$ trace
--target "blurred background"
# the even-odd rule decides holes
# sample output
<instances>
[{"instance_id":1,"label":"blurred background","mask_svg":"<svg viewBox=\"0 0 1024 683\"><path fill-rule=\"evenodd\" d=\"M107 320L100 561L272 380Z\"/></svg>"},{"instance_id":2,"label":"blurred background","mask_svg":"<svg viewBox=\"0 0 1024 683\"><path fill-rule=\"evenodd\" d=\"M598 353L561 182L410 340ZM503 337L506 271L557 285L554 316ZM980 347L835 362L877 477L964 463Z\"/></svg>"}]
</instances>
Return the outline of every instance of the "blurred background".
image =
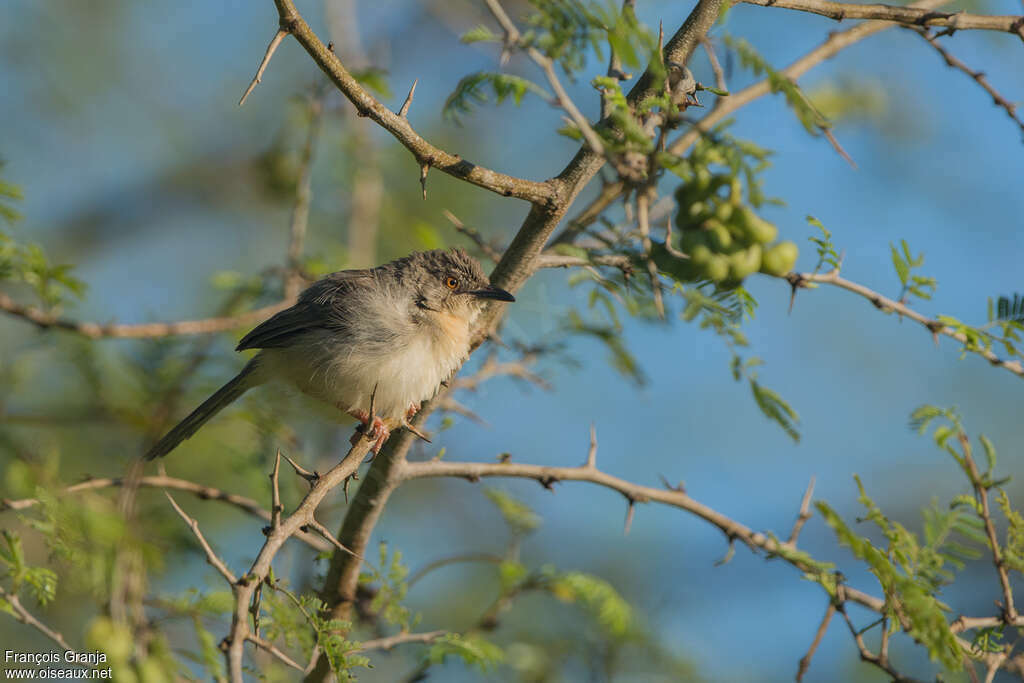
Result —
<instances>
[{"instance_id":1,"label":"blurred background","mask_svg":"<svg viewBox=\"0 0 1024 683\"><path fill-rule=\"evenodd\" d=\"M3 180L23 187L22 220L5 229L18 241L39 243L54 262L71 264L88 291L65 302L65 315L100 322L173 321L242 310L275 301L274 270L284 266L295 177L308 127L308 96L324 79L296 42L286 39L243 108L237 105L278 23L272 2L36 2L8 0L0 11L0 147ZM971 434L985 433L999 448L1004 475L1020 469L1021 380L957 349L843 291L826 288L798 294L791 313L786 283L758 275L748 285L761 307L746 328L763 379L800 413L799 444L759 413L746 384L732 381L729 352L716 336L678 320L679 300L670 298L670 323L625 319L622 339L639 361L640 378L617 373L600 342L564 333L567 312L587 308L586 291L566 286L571 273L547 270L531 280L511 307L501 336L509 343L563 345L534 368L553 390L501 377L457 398L488 423L434 416L435 441L415 447L411 457L490 461L506 451L517 461L569 467L584 460L593 423L601 469L643 485L682 481L694 498L753 528L787 536L809 478L816 477L816 494L852 521L860 512L854 473L884 510L911 529L921 528L920 507L966 491L963 477L942 452L907 428L909 412L922 403L959 407ZM800 269L815 266L806 214L820 218L845 254L843 275L892 297L900 294L888 247L902 239L927 257L922 272L938 279L937 295L917 309L982 324L988 298L1021 291L1024 156L1020 129L966 76L948 68L925 42L908 31L893 27L814 69L800 84L824 106L831 92L862 92L865 107L838 119L835 134L857 165L848 165L823 138L809 137L780 97L768 96L739 111L731 133L775 151L764 189L787 202L764 213L801 247ZM414 571L450 554L505 552L510 532L484 490L495 487L527 503L544 521L520 546L523 563L587 572L608 580L634 608L643 643L625 648L614 680L791 681L826 608L825 594L790 567L738 549L729 564L714 566L727 549L719 531L677 509L642 504L624 536L625 503L620 495L585 483L564 483L549 492L532 481L421 481L400 488L374 532ZM0 316L0 493L8 499L33 495L37 486L122 474L147 440L241 368L234 333L198 338L87 341ZM561 113L537 99L477 109L456 123L441 116L442 105L460 78L474 71L498 69L496 45L459 43L458 35L489 20L481 4L462 0L372 3L328 0L299 3L300 10L349 66L387 84L378 97L397 110L414 78L419 80L409 120L433 144L488 167L539 181L559 172L577 146L557 133ZM418 249L469 244L441 214L447 209L500 245L509 242L529 207L431 172L423 201L415 161L396 142L331 92L315 147L306 256L311 272L376 264ZM321 471L344 450L352 425L306 400L260 389L167 458L168 473L270 502L265 479L277 446ZM509 649L506 664L486 675L501 680L604 680L600 628L574 606L533 595L514 605L491 638ZM114 545L124 533L137 538L153 596L222 588L159 490L140 491L137 523L128 529L101 515L76 520L85 538ZM467 629L493 599L498 584L493 565L465 563L433 571L410 587L408 605L423 615L419 629ZM729 13L724 30L747 39L773 64L784 67L838 29L827 18L740 5ZM37 612L76 643L102 603L112 567L100 561L62 573L56 601ZM946 44L1014 101L1024 94L1024 53L1013 35L965 30ZM214 545L238 572L259 548L260 524L222 505L179 497ZM815 657L806 680L883 680L858 657L846 627L835 621ZM816 516L803 531L800 544L818 559L836 561L853 585L876 594L879 589ZM997 595L992 567L980 561L943 597L956 613L988 614ZM298 587L316 586L324 565L298 545L279 557L276 571ZM363 680L395 680L414 667L422 651L414 647L375 657ZM640 19L673 32L691 9L691 3L638 2ZM13 619L2 618L0 638L6 649L48 650L51 644ZM606 67L596 59L569 90L587 117L598 118L598 98L587 81ZM892 654L909 673L930 677L923 653L901 642ZM485 675L454 660L434 671L435 680L475 680ZM188 620L167 626L174 649L197 648ZM756 79L726 59L727 82L733 92ZM26 552L40 563L57 552L25 532ZM1019 14L1019 3L991 0L976 11ZM700 82L714 82L705 55L699 51L691 66ZM541 81L532 63L514 57L507 70ZM345 505L331 500L320 519L335 529ZM219 641L227 622L214 620L207 626ZM299 499L302 483L288 482L290 501ZM523 15L525 4L507 3L511 16ZM26 528L11 511L3 525Z\"/></svg>"}]
</instances>

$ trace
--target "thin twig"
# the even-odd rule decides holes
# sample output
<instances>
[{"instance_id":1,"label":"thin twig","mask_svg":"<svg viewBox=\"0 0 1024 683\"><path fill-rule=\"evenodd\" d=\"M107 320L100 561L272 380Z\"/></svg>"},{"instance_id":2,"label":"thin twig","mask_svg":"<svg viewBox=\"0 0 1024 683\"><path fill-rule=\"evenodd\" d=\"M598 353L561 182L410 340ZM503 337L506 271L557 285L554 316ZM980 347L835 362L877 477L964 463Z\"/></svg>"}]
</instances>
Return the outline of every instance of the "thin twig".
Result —
<instances>
[{"instance_id":1,"label":"thin twig","mask_svg":"<svg viewBox=\"0 0 1024 683\"><path fill-rule=\"evenodd\" d=\"M307 231L312 192L311 187L314 152L321 125L323 107L322 94L314 94L309 101L310 118L307 136L300 155L295 201L292 210L289 228L289 241L287 251L287 276L285 282L285 298L291 299L296 297L305 282L302 269L301 257Z\"/></svg>"},{"instance_id":2,"label":"thin twig","mask_svg":"<svg viewBox=\"0 0 1024 683\"><path fill-rule=\"evenodd\" d=\"M304 673L305 667L297 663L286 654L269 641L255 634L251 633L246 636L246 639L259 647L270 653L275 657L287 665Z\"/></svg>"},{"instance_id":3,"label":"thin twig","mask_svg":"<svg viewBox=\"0 0 1024 683\"><path fill-rule=\"evenodd\" d=\"M60 632L53 630L29 612L22 604L16 594L8 591L0 585L0 597L10 609L6 610L18 621L34 628L68 652L76 651L69 645Z\"/></svg>"},{"instance_id":4,"label":"thin twig","mask_svg":"<svg viewBox=\"0 0 1024 683\"><path fill-rule=\"evenodd\" d=\"M593 153L600 156L604 155L604 145L594 129L577 107L563 87L555 69L553 60L531 45L520 46L520 32L503 8L498 0L485 0L486 5L505 33L505 46L518 46L540 67L554 92L557 104L568 114L571 121L580 132Z\"/></svg>"},{"instance_id":5,"label":"thin twig","mask_svg":"<svg viewBox=\"0 0 1024 683\"><path fill-rule=\"evenodd\" d=\"M437 168L443 172L504 196L514 197L534 203L545 203L554 196L555 186L547 182L535 182L500 173L467 161L431 144L416 132L405 117L400 116L377 100L344 66L338 56L319 39L296 8L293 0L274 0L278 11L280 25L285 26L341 92L355 107L358 113L368 117L390 133L411 152L419 165Z\"/></svg>"},{"instance_id":6,"label":"thin twig","mask_svg":"<svg viewBox=\"0 0 1024 683\"><path fill-rule=\"evenodd\" d=\"M437 569L454 564L476 562L485 562L495 564L500 564L505 560L501 556L487 553L467 553L463 554L446 557L430 562L411 574L407 580L407 586L411 589L418 581L431 572Z\"/></svg>"},{"instance_id":7,"label":"thin twig","mask_svg":"<svg viewBox=\"0 0 1024 683\"><path fill-rule=\"evenodd\" d=\"M797 683L801 682L809 667L816 650L825 634L832 618L835 614L836 608L834 603L830 601L825 614L818 628L812 643L804 657L800 660L796 677Z\"/></svg>"},{"instance_id":8,"label":"thin twig","mask_svg":"<svg viewBox=\"0 0 1024 683\"><path fill-rule=\"evenodd\" d=\"M878 309L889 312L894 312L918 323L934 335L943 335L964 343L964 350L971 351L986 359L990 364L1004 369L1020 377L1024 377L1024 365L1019 361L1010 361L1002 359L989 349L982 346L970 345L966 336L938 320L929 318L911 309L905 304L882 295L865 286L840 277L838 271L834 270L827 273L791 273L783 277L795 288L804 288L809 283L820 283L832 285L857 294L868 300Z\"/></svg>"},{"instance_id":9,"label":"thin twig","mask_svg":"<svg viewBox=\"0 0 1024 683\"><path fill-rule=\"evenodd\" d=\"M973 70L945 49L938 41L938 36L925 29L914 27L914 31L929 43L939 54L948 66L961 71L978 83L992 99L995 105L1004 109L1012 120L1024 131L1024 122L1016 113L1017 105L1009 101L990 84L983 72Z\"/></svg>"},{"instance_id":10,"label":"thin twig","mask_svg":"<svg viewBox=\"0 0 1024 683\"><path fill-rule=\"evenodd\" d=\"M261 80L264 72L268 65L274 53L284 38L288 35L288 31L280 28L270 42L256 73L240 100L238 104L242 106L250 94Z\"/></svg>"},{"instance_id":11,"label":"thin twig","mask_svg":"<svg viewBox=\"0 0 1024 683\"><path fill-rule=\"evenodd\" d=\"M911 6L906 7L880 4L857 4L824 0L737 0L743 3L809 12L840 21L847 19L866 19L897 23L912 26L946 27L955 31L966 30L987 30L1012 33L1024 39L1024 15L980 15L961 12L938 12Z\"/></svg>"},{"instance_id":12,"label":"thin twig","mask_svg":"<svg viewBox=\"0 0 1024 683\"><path fill-rule=\"evenodd\" d=\"M197 520L187 515L174 499L171 494L165 491L165 495L177 513L186 523L192 532L196 537L206 556L208 563L212 566L227 580L229 584L234 585L237 581L236 577L227 566L216 554L205 538L200 529Z\"/></svg>"},{"instance_id":13,"label":"thin twig","mask_svg":"<svg viewBox=\"0 0 1024 683\"><path fill-rule=\"evenodd\" d=\"M988 492L990 487L986 486L973 458L971 445L968 436L961 430L957 435L960 445L966 470L971 480L980 509L980 516L983 521L990 548L994 566L997 572L1001 587L1003 599L1002 607L1005 623L1012 623L1017 620L1018 614L1014 602L1014 598L1007 565L1003 557L991 513Z\"/></svg>"},{"instance_id":14,"label":"thin twig","mask_svg":"<svg viewBox=\"0 0 1024 683\"><path fill-rule=\"evenodd\" d=\"M189 493L203 500L211 500L225 502L267 522L271 521L271 513L262 507L258 501L250 498L186 480L162 475L141 477L137 482L139 487L173 489ZM94 490L123 486L126 481L122 478L94 478L61 489L60 494L65 495ZM13 500L7 499L0 500L0 511L13 510L21 510L33 507L42 503L37 497ZM315 535L301 532L294 537L318 551L329 550L330 546Z\"/></svg>"},{"instance_id":15,"label":"thin twig","mask_svg":"<svg viewBox=\"0 0 1024 683\"><path fill-rule=\"evenodd\" d=\"M411 643L430 643L447 634L447 632L442 630L437 631L414 633L400 633L392 636L364 641L358 645L358 648L353 652L362 652L374 650L390 650L399 645Z\"/></svg>"},{"instance_id":16,"label":"thin twig","mask_svg":"<svg viewBox=\"0 0 1024 683\"><path fill-rule=\"evenodd\" d=\"M72 320L38 308L19 304L4 293L0 293L0 310L28 321L42 328L51 328L72 332L91 339L110 338L157 338L177 336L218 333L261 322L276 313L292 305L294 300L284 300L268 306L237 315L185 321L130 324L98 323Z\"/></svg>"},{"instance_id":17,"label":"thin twig","mask_svg":"<svg viewBox=\"0 0 1024 683\"><path fill-rule=\"evenodd\" d=\"M470 238L484 255L492 261L496 263L501 260L501 253L486 241L480 232L474 228L466 225L449 210L443 209L442 214L452 225L456 231L461 233Z\"/></svg>"},{"instance_id":18,"label":"thin twig","mask_svg":"<svg viewBox=\"0 0 1024 683\"><path fill-rule=\"evenodd\" d=\"M803 527L812 515L810 508L810 503L812 499L815 483L815 477L812 476L801 502L798 516L795 522L789 538L785 545L795 548L797 543L798 537Z\"/></svg>"}]
</instances>

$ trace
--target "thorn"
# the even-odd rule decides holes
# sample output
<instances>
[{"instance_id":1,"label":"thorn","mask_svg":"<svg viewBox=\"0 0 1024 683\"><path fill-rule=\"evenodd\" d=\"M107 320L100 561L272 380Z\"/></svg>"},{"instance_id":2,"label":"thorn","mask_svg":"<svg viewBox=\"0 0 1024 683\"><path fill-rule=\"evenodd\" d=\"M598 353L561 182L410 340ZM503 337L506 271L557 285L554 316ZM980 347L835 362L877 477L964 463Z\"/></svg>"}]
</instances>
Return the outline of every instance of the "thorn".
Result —
<instances>
[{"instance_id":1,"label":"thorn","mask_svg":"<svg viewBox=\"0 0 1024 683\"><path fill-rule=\"evenodd\" d=\"M334 53L334 42L330 41L327 46L327 50L333 53Z\"/></svg>"},{"instance_id":2,"label":"thorn","mask_svg":"<svg viewBox=\"0 0 1024 683\"><path fill-rule=\"evenodd\" d=\"M596 428L592 422L590 429L590 445L586 462L584 467L592 468L596 468L596 455L597 451Z\"/></svg>"},{"instance_id":3,"label":"thorn","mask_svg":"<svg viewBox=\"0 0 1024 683\"><path fill-rule=\"evenodd\" d=\"M663 484L666 489L672 491L685 494L685 489L684 482L680 481L677 485L674 486L670 484L664 475L658 474Z\"/></svg>"},{"instance_id":4,"label":"thorn","mask_svg":"<svg viewBox=\"0 0 1024 683\"><path fill-rule=\"evenodd\" d=\"M624 527L624 536L629 534L634 516L635 508L635 502L632 498L628 498L628 504L626 517Z\"/></svg>"},{"instance_id":5,"label":"thorn","mask_svg":"<svg viewBox=\"0 0 1024 683\"><path fill-rule=\"evenodd\" d=\"M407 420L403 418L402 425L404 427L416 436L426 442L431 444L431 439L426 436L426 434L421 431Z\"/></svg>"},{"instance_id":6,"label":"thorn","mask_svg":"<svg viewBox=\"0 0 1024 683\"><path fill-rule=\"evenodd\" d=\"M398 113L399 117L406 118L411 105L416 87L418 83L418 77L413 83L403 104Z\"/></svg>"},{"instance_id":7,"label":"thorn","mask_svg":"<svg viewBox=\"0 0 1024 683\"><path fill-rule=\"evenodd\" d=\"M721 566L728 563L733 557L735 553L735 536L729 535L729 543L727 551L725 555L714 563L714 566Z\"/></svg>"},{"instance_id":8,"label":"thorn","mask_svg":"<svg viewBox=\"0 0 1024 683\"><path fill-rule=\"evenodd\" d=\"M420 182L422 190L422 196L423 200L427 200L427 192L426 185L427 175L430 165L425 163L420 166Z\"/></svg>"},{"instance_id":9,"label":"thorn","mask_svg":"<svg viewBox=\"0 0 1024 683\"><path fill-rule=\"evenodd\" d=\"M287 30L279 29L269 44L267 49L255 75L248 87L239 101L238 106L242 106L250 94L260 82L271 58L282 41L289 33Z\"/></svg>"}]
</instances>

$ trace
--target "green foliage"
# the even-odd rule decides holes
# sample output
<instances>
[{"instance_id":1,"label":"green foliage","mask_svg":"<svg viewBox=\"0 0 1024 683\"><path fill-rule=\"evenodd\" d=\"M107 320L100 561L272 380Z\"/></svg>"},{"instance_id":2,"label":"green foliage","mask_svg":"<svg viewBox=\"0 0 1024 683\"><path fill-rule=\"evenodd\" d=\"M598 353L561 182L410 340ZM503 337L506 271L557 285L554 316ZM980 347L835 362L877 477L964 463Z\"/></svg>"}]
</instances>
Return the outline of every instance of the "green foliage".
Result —
<instances>
[{"instance_id":1,"label":"green foliage","mask_svg":"<svg viewBox=\"0 0 1024 683\"><path fill-rule=\"evenodd\" d=\"M632 151L647 155L653 151L653 143L650 136L628 102L619 80L611 77L599 76L592 80L593 87L600 92L607 111L607 125L598 127L596 131L601 138L605 149L610 153L620 155ZM563 128L559 132L575 139L582 139L582 134L574 128Z\"/></svg>"},{"instance_id":2,"label":"green foliage","mask_svg":"<svg viewBox=\"0 0 1024 683\"><path fill-rule=\"evenodd\" d=\"M552 96L540 86L527 79L509 74L493 72L479 72L467 76L460 80L453 92L447 99L443 107L443 115L458 124L460 116L471 112L475 105L489 102L488 89L492 92L498 104L509 98L518 106L526 94L531 92L549 101Z\"/></svg>"},{"instance_id":3,"label":"green foliage","mask_svg":"<svg viewBox=\"0 0 1024 683\"><path fill-rule=\"evenodd\" d=\"M989 320L997 319L1001 321L1006 321L1024 324L1024 296L1015 293L1011 299L1005 296L998 297L997 306L997 310L994 317L992 311L992 298L989 299Z\"/></svg>"},{"instance_id":4,"label":"green foliage","mask_svg":"<svg viewBox=\"0 0 1024 683\"><path fill-rule=\"evenodd\" d=\"M939 661L947 670L960 671L963 658L959 645L950 630L944 614L946 607L935 597L937 569L941 569L944 558L938 556L934 547L921 546L914 535L899 524L889 521L867 496L858 479L862 502L868 509L868 518L880 528L888 541L888 546L884 549L877 547L867 538L854 533L834 510L825 502L817 502L816 507L842 544L849 547L854 556L866 563L879 582L886 596L886 614L898 624L900 614L907 619L909 635L926 647L931 658Z\"/></svg>"},{"instance_id":5,"label":"green foliage","mask_svg":"<svg viewBox=\"0 0 1024 683\"><path fill-rule=\"evenodd\" d=\"M28 285L45 305L52 307L61 304L69 293L77 297L83 296L86 288L85 284L72 275L73 266L66 264L52 264L42 249L38 244L20 244L7 234L0 231L0 282L4 280Z\"/></svg>"},{"instance_id":6,"label":"green foliage","mask_svg":"<svg viewBox=\"0 0 1024 683\"><path fill-rule=\"evenodd\" d=\"M846 76L842 76L837 79L820 84L807 94L814 107L829 121L838 122L850 121L880 122L888 107L888 100L883 84L877 81L872 81Z\"/></svg>"},{"instance_id":7,"label":"green foliage","mask_svg":"<svg viewBox=\"0 0 1024 683\"><path fill-rule=\"evenodd\" d=\"M387 71L372 66L352 72L352 76L360 83L382 97L389 98L393 95L387 82Z\"/></svg>"},{"instance_id":8,"label":"green foliage","mask_svg":"<svg viewBox=\"0 0 1024 683\"><path fill-rule=\"evenodd\" d=\"M479 42L500 42L503 38L492 31L486 26L481 24L466 32L460 37L460 41L467 44Z\"/></svg>"},{"instance_id":9,"label":"green foliage","mask_svg":"<svg viewBox=\"0 0 1024 683\"><path fill-rule=\"evenodd\" d=\"M448 633L434 641L427 654L427 661L432 664L440 664L449 656L454 656L460 658L468 665L477 667L480 671L486 673L494 669L504 658L504 652L496 645L476 634L468 634Z\"/></svg>"},{"instance_id":10,"label":"green foliage","mask_svg":"<svg viewBox=\"0 0 1024 683\"><path fill-rule=\"evenodd\" d=\"M632 619L632 609L627 601L607 581L586 573L572 571L568 572L560 572L551 567L544 567L541 572L547 590L559 600L569 603L577 603L584 607L611 636L620 637L629 629Z\"/></svg>"},{"instance_id":11,"label":"green foliage","mask_svg":"<svg viewBox=\"0 0 1024 683\"><path fill-rule=\"evenodd\" d=\"M578 0L531 0L534 11L526 17L527 29L520 40L522 47L533 46L560 65L570 75L584 67L590 49L598 60L604 60L603 44L608 43L617 56L627 67L639 68L649 60L657 41L649 30L638 22L632 10L627 7L624 12L613 1L603 5L596 2L582 2Z\"/></svg>"},{"instance_id":12,"label":"green foliage","mask_svg":"<svg viewBox=\"0 0 1024 683\"><path fill-rule=\"evenodd\" d=\"M361 573L359 581L362 584L376 584L377 591L370 605L371 612L382 617L388 623L397 625L405 632L419 621L419 615L413 615L410 609L402 604L408 591L407 578L410 570L401 562L402 552L396 549L391 553L386 542L379 545L379 567L371 567L370 571Z\"/></svg>"},{"instance_id":13,"label":"green foliage","mask_svg":"<svg viewBox=\"0 0 1024 683\"><path fill-rule=\"evenodd\" d=\"M1002 558L1008 568L1024 574L1024 516L1012 507L1008 495L1001 489L995 499L1007 522L1006 539L1002 549Z\"/></svg>"},{"instance_id":14,"label":"green foliage","mask_svg":"<svg viewBox=\"0 0 1024 683\"><path fill-rule=\"evenodd\" d=\"M21 219L21 214L11 205L15 202L23 200L24 196L20 187L0 179L0 217L9 223L13 223ZM0 172L3 171L6 162L0 159Z\"/></svg>"},{"instance_id":15,"label":"green foliage","mask_svg":"<svg viewBox=\"0 0 1024 683\"><path fill-rule=\"evenodd\" d=\"M730 36L723 36L724 43L736 53L742 65L758 76L765 75L773 93L782 93L790 107L806 130L813 136L831 127L831 123L813 104L794 81L773 67L744 39L737 39Z\"/></svg>"},{"instance_id":16,"label":"green foliage","mask_svg":"<svg viewBox=\"0 0 1024 683\"><path fill-rule=\"evenodd\" d=\"M611 365L624 377L631 380L638 385L646 384L646 377L635 357L627 347L621 335L621 324L601 324L585 321L574 309L567 314L566 330L573 334L591 338L603 344L609 353Z\"/></svg>"},{"instance_id":17,"label":"green foliage","mask_svg":"<svg viewBox=\"0 0 1024 683\"><path fill-rule=\"evenodd\" d=\"M513 533L517 535L529 534L540 526L541 519L530 507L503 491L493 488L486 488L485 493L488 498L499 510L505 522Z\"/></svg>"},{"instance_id":18,"label":"green foliage","mask_svg":"<svg viewBox=\"0 0 1024 683\"><path fill-rule=\"evenodd\" d=\"M813 236L807 239L817 246L818 261L813 272L817 273L826 265L833 269L839 269L841 266L841 257L831 239L832 233L824 227L820 220L810 215L805 218L809 224L819 229L823 233L821 237Z\"/></svg>"},{"instance_id":19,"label":"green foliage","mask_svg":"<svg viewBox=\"0 0 1024 683\"><path fill-rule=\"evenodd\" d=\"M5 571L2 578L10 582L12 593L17 594L25 586L40 605L46 605L55 598L57 587L57 574L49 568L32 566L27 563L21 539L16 533L6 529L2 531L3 543L0 547L0 563Z\"/></svg>"},{"instance_id":20,"label":"green foliage","mask_svg":"<svg viewBox=\"0 0 1024 683\"><path fill-rule=\"evenodd\" d=\"M1000 625L996 627L989 627L980 629L976 632L971 645L972 653L977 654L1002 652L1005 648L1005 643L1001 642L1004 636L1004 626Z\"/></svg>"},{"instance_id":21,"label":"green foliage","mask_svg":"<svg viewBox=\"0 0 1024 683\"><path fill-rule=\"evenodd\" d=\"M935 291L937 283L933 277L925 277L912 272L923 265L924 259L923 253L913 257L905 240L901 240L901 247L898 251L895 245L890 244L892 261L901 285L900 300L904 301L911 296L927 300L931 298Z\"/></svg>"},{"instance_id":22,"label":"green foliage","mask_svg":"<svg viewBox=\"0 0 1024 683\"><path fill-rule=\"evenodd\" d=\"M793 441L798 442L801 436L796 428L796 423L800 421L797 414L793 409L777 392L760 384L756 379L751 378L749 382L752 393L759 408L766 417L780 426Z\"/></svg>"}]
</instances>

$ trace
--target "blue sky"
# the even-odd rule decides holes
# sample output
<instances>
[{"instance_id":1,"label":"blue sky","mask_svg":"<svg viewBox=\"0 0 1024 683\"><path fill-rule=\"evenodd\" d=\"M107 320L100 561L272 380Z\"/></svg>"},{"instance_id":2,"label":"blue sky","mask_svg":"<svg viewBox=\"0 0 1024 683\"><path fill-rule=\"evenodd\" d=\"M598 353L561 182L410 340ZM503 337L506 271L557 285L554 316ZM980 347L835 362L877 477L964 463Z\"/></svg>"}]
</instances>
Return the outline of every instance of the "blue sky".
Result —
<instances>
[{"instance_id":1,"label":"blue sky","mask_svg":"<svg viewBox=\"0 0 1024 683\"><path fill-rule=\"evenodd\" d=\"M690 495L752 527L787 534L809 477L817 477L816 494L851 518L858 513L852 474L859 473L872 496L899 519L917 528L920 505L964 491L956 471L930 443L907 429L908 413L922 403L959 406L972 433L985 432L1001 450L1003 472L1015 472L1021 455L1021 380L972 356L960 361L955 343L944 338L937 348L925 331L838 289L802 292L788 314L789 288L779 281L755 278L750 287L762 306L748 327L752 353L766 360L761 378L800 413L802 440L796 445L759 414L745 385L731 382L727 353L717 339L693 325L629 323L624 335L651 380L639 389L608 368L601 347L579 340L570 350L585 369L543 365L556 390L546 393L497 380L466 400L492 427L460 423L440 438L449 459L488 459L505 450L521 461L570 466L585 458L589 424L597 425L600 467L637 483L684 480ZM194 5L158 1L130 7L105 20L78 11L74 30L58 9L14 2L0 52L0 114L5 177L27 188L19 235L40 242L61 259L77 262L90 294L72 313L80 317L134 321L202 316L213 308L198 302L216 270L258 268L281 259L287 218L286 207L250 207L150 196L170 168L214 150L265 149L281 123L287 98L312 81L315 67L295 44L285 43L245 108L235 106L276 25L273 5L236 1ZM1020 130L972 81L949 68L912 32L893 28L841 54L800 81L807 88L845 76L872 80L883 88L890 107L880 123L840 124L835 133L858 166L851 169L823 139L809 137L779 97L767 97L738 112L732 133L777 151L764 186L788 205L769 211L784 237L802 244L801 267L814 266L805 214L821 218L845 253L843 275L892 296L899 293L888 244L905 238L940 284L933 301L920 303L920 311L983 322L986 297L1021 291L1024 157ZM529 482L495 483L534 504L546 523L524 548L526 558L607 574L670 644L696 658L701 674L712 680L790 680L824 609L823 593L788 567L739 549L730 565L712 566L726 549L719 532L677 510L640 506L628 537L621 534L625 507L619 495L585 484L562 484L554 495ZM411 121L430 138L450 142L472 134L472 148L451 149L479 163L538 180L559 171L574 145L555 135L558 113L537 102L497 109L486 105L459 130L440 117L440 105L460 76L496 65L489 48L459 45L454 27L424 21L412 3L382 3L362 15L366 45L380 45L397 105L410 81L420 78ZM403 549L413 568L449 551L500 548L501 523L478 487L462 482L426 482L399 493L377 533ZM733 10L725 29L748 40L774 64L784 65L846 25L782 10L741 6ZM981 70L1012 100L1024 98L1024 52L1012 36L962 32L945 42L962 60ZM535 277L510 310L507 334L528 342L553 330L566 306L584 306L581 292L564 292L564 272ZM507 240L525 214L526 206L469 188L473 219ZM832 674L855 665L853 642L837 622L819 651L808 680L832 680ZM817 518L802 533L807 550L835 561L858 586L878 593ZM955 609L982 610L996 597L994 577L980 572L960 591L946 596ZM96 31L95 51L78 62L55 58L62 31ZM642 19L677 26L690 3L638 3ZM68 229L69 219L99 206L110 219L85 242ZM405 175L392 178L387 193L419 193L412 160ZM587 115L596 115L596 96L584 81L571 89ZM314 185L321 207L337 201L326 169ZM433 578L435 587L456 585L474 569L456 569ZM73 80L80 71L95 81L95 92L81 98ZM437 199L426 202L422 215L443 227ZM1020 13L1019 4L987 4L988 13ZM729 85L736 91L751 79L736 66ZM447 506L428 501L442 490L460 502ZM427 605L431 593L412 593L413 604ZM536 77L529 64L515 62L511 69ZM434 173L431 188L453 183ZM697 60L698 79L708 80L706 66Z\"/></svg>"}]
</instances>

